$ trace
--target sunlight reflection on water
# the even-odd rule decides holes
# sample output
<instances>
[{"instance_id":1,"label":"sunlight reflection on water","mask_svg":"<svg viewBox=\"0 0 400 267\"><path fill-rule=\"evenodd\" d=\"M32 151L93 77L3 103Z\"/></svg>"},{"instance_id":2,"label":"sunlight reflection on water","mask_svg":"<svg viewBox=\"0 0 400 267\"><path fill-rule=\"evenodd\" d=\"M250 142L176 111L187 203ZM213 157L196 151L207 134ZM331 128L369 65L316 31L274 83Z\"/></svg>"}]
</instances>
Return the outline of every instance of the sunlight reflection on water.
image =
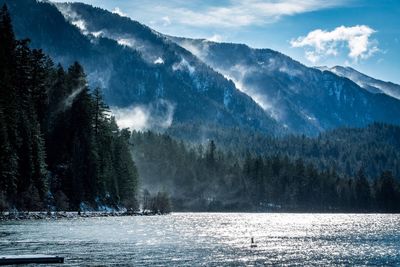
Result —
<instances>
[{"instance_id":1,"label":"sunlight reflection on water","mask_svg":"<svg viewBox=\"0 0 400 267\"><path fill-rule=\"evenodd\" d=\"M139 217L83 218L68 220L56 220L5 222L0 223L0 254L51 254L64 256L66 260L64 266L79 266L84 265L107 266L121 264L135 266L145 265L158 266L172 265L176 266L267 265L271 264L288 265L400 265L400 215L382 214L268 214L246 213L175 213L167 216ZM257 247L250 248L250 237L254 237Z\"/></svg>"}]
</instances>

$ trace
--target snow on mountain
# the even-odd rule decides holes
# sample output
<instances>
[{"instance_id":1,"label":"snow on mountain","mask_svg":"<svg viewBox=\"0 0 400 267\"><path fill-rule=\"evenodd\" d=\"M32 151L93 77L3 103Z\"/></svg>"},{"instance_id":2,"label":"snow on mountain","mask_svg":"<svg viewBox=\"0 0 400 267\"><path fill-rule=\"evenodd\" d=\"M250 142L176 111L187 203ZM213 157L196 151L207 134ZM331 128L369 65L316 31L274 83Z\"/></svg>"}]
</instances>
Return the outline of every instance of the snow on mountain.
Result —
<instances>
[{"instance_id":1,"label":"snow on mountain","mask_svg":"<svg viewBox=\"0 0 400 267\"><path fill-rule=\"evenodd\" d=\"M345 77L351 80L356 83L361 87L365 89L374 94L379 93L383 93L398 99L400 99L400 85L389 82L382 81L371 77L360 72L350 67L336 66L328 69L330 71L341 77Z\"/></svg>"},{"instance_id":2,"label":"snow on mountain","mask_svg":"<svg viewBox=\"0 0 400 267\"><path fill-rule=\"evenodd\" d=\"M77 60L83 65L92 86L101 85L107 103L121 113L124 123L141 110L145 112L147 122L158 122L160 117L172 122L167 124L157 123L160 127L178 124L218 125L221 129L238 127L274 135L283 133L283 128L246 94L238 90L233 83L201 61L189 52L159 33L140 23L105 10L81 3L55 4L46 1L26 0L0 0L9 6L15 29L18 38L31 38L33 47L43 48L55 61L67 66ZM161 103L167 103L175 108L169 109ZM139 125L143 128L148 128L147 125Z\"/></svg>"},{"instance_id":3,"label":"snow on mountain","mask_svg":"<svg viewBox=\"0 0 400 267\"><path fill-rule=\"evenodd\" d=\"M84 65L89 80L92 86L98 85L102 87L107 103L129 114L138 114L137 110L145 110L146 121L157 122L161 118L168 118L169 125L176 123L185 124L217 125L222 128L240 128L270 134L296 133L310 135L315 135L328 129L346 126L364 126L375 121L400 124L400 100L393 98L398 96L398 86L377 80L349 69L323 69L309 68L278 52L268 49L253 49L243 44L231 44L167 36L127 17L88 5L79 3L53 4L45 1L27 0L0 0L0 3L8 3L18 38L30 37L32 46L42 48L56 61L66 66L77 60ZM175 108L169 109L159 103L167 103ZM158 113L171 112L164 116Z\"/></svg>"},{"instance_id":4,"label":"snow on mountain","mask_svg":"<svg viewBox=\"0 0 400 267\"><path fill-rule=\"evenodd\" d=\"M268 49L253 49L243 44L217 43L206 40L170 37L174 41L194 54L204 62L234 82L238 88L249 95L275 119L292 131L311 135L332 128L344 126L363 126L375 121L389 122L398 124L400 120L396 115L400 110L400 102L396 99L383 94L376 95L378 89L387 93L387 84L378 83L371 79L368 82L369 86L376 85L375 92L371 88L367 91L358 84L337 74L329 68L309 68L281 53ZM388 95L395 96L393 90ZM368 80L363 79L364 86Z\"/></svg>"}]
</instances>

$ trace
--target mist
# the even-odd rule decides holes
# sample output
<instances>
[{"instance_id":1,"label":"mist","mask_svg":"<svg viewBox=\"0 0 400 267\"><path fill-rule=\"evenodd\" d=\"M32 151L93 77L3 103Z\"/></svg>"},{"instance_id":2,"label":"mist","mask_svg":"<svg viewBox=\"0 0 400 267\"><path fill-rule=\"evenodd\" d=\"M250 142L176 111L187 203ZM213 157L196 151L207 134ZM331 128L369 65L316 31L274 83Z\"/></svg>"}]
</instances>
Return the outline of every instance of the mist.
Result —
<instances>
[{"instance_id":1,"label":"mist","mask_svg":"<svg viewBox=\"0 0 400 267\"><path fill-rule=\"evenodd\" d=\"M139 131L150 130L163 131L171 126L174 117L175 105L169 101L163 99L159 99L147 105L134 105L124 108L115 107L111 107L112 114L115 116L117 123L120 128L127 128L131 130L135 130Z\"/></svg>"},{"instance_id":2,"label":"mist","mask_svg":"<svg viewBox=\"0 0 400 267\"><path fill-rule=\"evenodd\" d=\"M78 95L78 94L82 92L85 87L86 86L80 86L75 90L64 100L64 104L63 108L66 109L70 107L73 103L75 99Z\"/></svg>"}]
</instances>

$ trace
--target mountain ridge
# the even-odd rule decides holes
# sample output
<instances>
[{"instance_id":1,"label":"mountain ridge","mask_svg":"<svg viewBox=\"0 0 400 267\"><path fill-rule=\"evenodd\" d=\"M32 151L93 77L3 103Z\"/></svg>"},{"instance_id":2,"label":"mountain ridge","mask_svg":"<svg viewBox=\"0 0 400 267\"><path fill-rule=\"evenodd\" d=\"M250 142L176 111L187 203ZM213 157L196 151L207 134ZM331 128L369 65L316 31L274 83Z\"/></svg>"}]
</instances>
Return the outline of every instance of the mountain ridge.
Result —
<instances>
[{"instance_id":1,"label":"mountain ridge","mask_svg":"<svg viewBox=\"0 0 400 267\"><path fill-rule=\"evenodd\" d=\"M59 3L39 2L31 0L1 0L11 6L11 13L15 12L17 35L26 35L33 32L32 45L43 47L56 61L68 64L75 60L81 61L88 73L88 78L94 86L99 85L104 89L105 98L110 105L120 108L129 109L140 106L141 112L147 114L143 121L158 121L169 118L169 114L163 114L164 110L172 110L173 116L172 123L195 122L206 125L217 125L228 128L237 127L274 135L280 135L289 133L304 134L314 136L321 132L338 127L365 126L376 121L396 124L400 124L400 118L394 115L400 113L400 101L389 96L370 93L349 79L339 76L332 72L309 68L281 53L270 49L253 49L244 44L213 43L209 41L168 36L157 32L145 25L126 17L122 17L103 9L80 3ZM60 42L60 31L72 36L64 42ZM55 22L59 23L59 30L50 25ZM47 16L39 16L45 11L49 12ZM158 120L151 120L155 115ZM157 126L166 127L162 124Z\"/></svg>"},{"instance_id":2,"label":"mountain ridge","mask_svg":"<svg viewBox=\"0 0 400 267\"><path fill-rule=\"evenodd\" d=\"M347 78L351 80L357 84L361 87L374 94L378 93L382 93L398 99L400 99L400 85L389 81L383 81L372 77L360 72L352 67L346 66L347 67L339 66L334 66L330 68L326 67L324 69L334 73L339 76Z\"/></svg>"},{"instance_id":3,"label":"mountain ridge","mask_svg":"<svg viewBox=\"0 0 400 267\"><path fill-rule=\"evenodd\" d=\"M244 44L224 43L218 43L201 39L169 37L196 55L212 67L226 76L232 78L239 87L255 99L259 100L266 111L270 112L273 117L296 132L311 134L342 126L364 126L375 121L379 121L398 124L398 119L392 114L399 111L399 104L398 100L386 95L379 95L371 94L346 77L342 77L330 71L323 71L313 68L307 67L299 62L279 52L268 49L254 49Z\"/></svg>"},{"instance_id":4,"label":"mountain ridge","mask_svg":"<svg viewBox=\"0 0 400 267\"><path fill-rule=\"evenodd\" d=\"M167 40L146 26L104 10L83 4L75 4L67 5L70 10L74 7L79 7L80 15L91 14L93 19L89 21L67 21L56 6L47 2L38 2L31 0L20 0L14 1L2 0L9 5L11 14L14 18L17 36L22 37L30 36L33 46L42 48L53 57L56 62L60 62L64 65L69 64L76 60L80 61L88 72L88 78L94 86L99 85L104 88L105 99L109 105L123 108L143 106L148 110L160 111L149 107L159 106L160 100L168 106L161 105L161 111L173 107L173 122L196 121L203 124L216 124L222 127L242 127L263 132L267 134L276 134L284 131L280 126L261 109L250 97L236 89L233 83L225 79L221 74L217 73L184 49L174 43ZM134 37L141 36L153 47L159 48L161 54L151 58L152 54L156 54L154 49L149 53L143 50L133 49L129 44L132 34L113 39L91 34L83 34L81 30L86 28L89 32L99 32L91 29L103 23L109 26L114 24L121 28L136 29ZM60 31L73 38L62 39ZM151 114L148 116L157 116L160 114ZM72 14L71 19L78 18ZM55 22L60 29L54 27ZM57 4L58 7L66 5ZM46 16L41 15L46 12Z\"/></svg>"}]
</instances>

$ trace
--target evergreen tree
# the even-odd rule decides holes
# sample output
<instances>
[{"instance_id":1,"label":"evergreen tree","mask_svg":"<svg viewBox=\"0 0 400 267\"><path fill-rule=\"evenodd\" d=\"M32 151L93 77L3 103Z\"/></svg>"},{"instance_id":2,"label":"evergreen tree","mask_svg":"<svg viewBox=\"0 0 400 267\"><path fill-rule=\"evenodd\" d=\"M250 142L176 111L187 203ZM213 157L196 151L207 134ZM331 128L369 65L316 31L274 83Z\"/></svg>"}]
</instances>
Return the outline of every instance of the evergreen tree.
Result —
<instances>
[{"instance_id":1,"label":"evergreen tree","mask_svg":"<svg viewBox=\"0 0 400 267\"><path fill-rule=\"evenodd\" d=\"M355 180L355 186L354 190L355 190L356 201L357 205L360 210L369 210L371 202L371 190L369 182L368 182L363 169L360 169L357 174Z\"/></svg>"},{"instance_id":2,"label":"evergreen tree","mask_svg":"<svg viewBox=\"0 0 400 267\"><path fill-rule=\"evenodd\" d=\"M110 119L110 111L103 101L99 87L90 92L82 66L77 61L65 72L60 64L55 69L52 62L41 50L29 49L29 40L16 41L6 5L0 11L0 160L0 185L1 207L14 206L19 209L35 210L44 208L49 192L52 203L59 209L79 209L83 202L94 207L105 204L115 206L122 204L133 208L137 206L136 195L138 175L129 150L129 132L119 130L114 119Z\"/></svg>"},{"instance_id":3,"label":"evergreen tree","mask_svg":"<svg viewBox=\"0 0 400 267\"><path fill-rule=\"evenodd\" d=\"M214 141L212 139L209 143L206 154L206 158L207 164L211 167L213 167L215 163L216 159L216 146Z\"/></svg>"},{"instance_id":4,"label":"evergreen tree","mask_svg":"<svg viewBox=\"0 0 400 267\"><path fill-rule=\"evenodd\" d=\"M376 193L377 203L380 210L388 212L393 211L400 211L399 202L400 198L399 193L398 183L394 179L390 171L385 171L380 176L377 184L377 188L375 189Z\"/></svg>"},{"instance_id":5,"label":"evergreen tree","mask_svg":"<svg viewBox=\"0 0 400 267\"><path fill-rule=\"evenodd\" d=\"M12 28L10 15L5 4L0 11L0 144L1 148L0 153L0 193L5 195L8 201L15 202L16 198L15 193L17 189L18 169L18 156L16 152L17 143L19 138L17 132L17 110L18 112L16 89L14 85L16 66L15 68L16 60L15 56L16 42Z\"/></svg>"},{"instance_id":6,"label":"evergreen tree","mask_svg":"<svg viewBox=\"0 0 400 267\"><path fill-rule=\"evenodd\" d=\"M97 153L93 137L93 132L92 123L93 119L92 108L92 99L88 87L84 86L83 88L79 87L72 93L76 95L71 108L71 122L70 126L74 129L72 136L74 145L71 157L78 160L72 161L71 171L76 181L76 186L83 191L79 196L77 200L90 202L94 200L97 194L97 179L96 175ZM84 74L81 67L75 63L72 70L68 73L73 77L72 83L80 84L79 80L84 80ZM73 71L83 72L79 75Z\"/></svg>"}]
</instances>

